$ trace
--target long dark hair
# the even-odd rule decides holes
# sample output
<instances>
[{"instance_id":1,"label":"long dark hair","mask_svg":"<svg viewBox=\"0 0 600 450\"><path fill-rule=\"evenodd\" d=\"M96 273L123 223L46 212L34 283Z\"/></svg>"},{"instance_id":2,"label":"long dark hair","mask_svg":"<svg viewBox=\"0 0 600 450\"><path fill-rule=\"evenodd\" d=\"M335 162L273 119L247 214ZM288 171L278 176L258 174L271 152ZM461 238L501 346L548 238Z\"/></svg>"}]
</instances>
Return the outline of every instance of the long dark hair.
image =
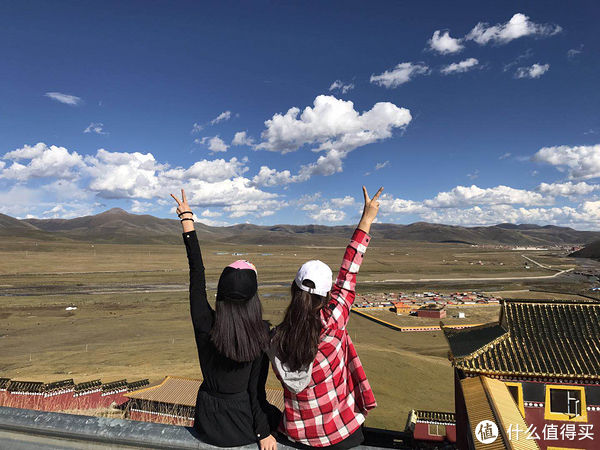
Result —
<instances>
[{"instance_id":1,"label":"long dark hair","mask_svg":"<svg viewBox=\"0 0 600 450\"><path fill-rule=\"evenodd\" d=\"M262 320L262 307L258 293L247 301L243 302L237 302L224 300L216 302L215 320L209 335L212 342L220 354L235 362L247 362L252 361L261 355L269 344L268 326Z\"/></svg>"},{"instance_id":2,"label":"long dark hair","mask_svg":"<svg viewBox=\"0 0 600 450\"><path fill-rule=\"evenodd\" d=\"M296 371L309 365L316 358L322 326L320 318L320 311L329 299L329 294L325 297L309 293L299 288L293 281L291 288L291 302L286 311L283 321L276 329L272 342L275 353L282 363L286 364L291 371ZM306 279L303 283L306 287L315 288L314 282Z\"/></svg>"}]
</instances>

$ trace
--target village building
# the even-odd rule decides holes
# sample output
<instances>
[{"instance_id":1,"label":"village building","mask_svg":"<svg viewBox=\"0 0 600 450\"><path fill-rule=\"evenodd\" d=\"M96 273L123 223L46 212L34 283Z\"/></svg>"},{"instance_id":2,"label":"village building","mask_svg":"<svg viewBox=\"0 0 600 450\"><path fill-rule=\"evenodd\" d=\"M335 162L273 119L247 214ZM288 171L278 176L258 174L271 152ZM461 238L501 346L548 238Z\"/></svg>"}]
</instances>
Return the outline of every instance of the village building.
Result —
<instances>
[{"instance_id":1,"label":"village building","mask_svg":"<svg viewBox=\"0 0 600 450\"><path fill-rule=\"evenodd\" d=\"M394 307L394 309L397 315L409 315L412 310L412 305L407 303L398 301L393 303Z\"/></svg>"},{"instance_id":2,"label":"village building","mask_svg":"<svg viewBox=\"0 0 600 450\"><path fill-rule=\"evenodd\" d=\"M476 427L484 420L493 421L498 427L498 448L539 448L543 450L566 449L597 449L600 441L600 304L568 301L518 300L504 300L498 322L460 330L448 327L442 328L450 346L449 357L455 371L455 399L458 448L497 448L488 444L481 444L477 438L484 431ZM537 445L533 446L521 440L515 441L515 437L532 436L527 442Z\"/></svg>"},{"instance_id":3,"label":"village building","mask_svg":"<svg viewBox=\"0 0 600 450\"><path fill-rule=\"evenodd\" d=\"M452 444L456 442L456 429L455 414L450 412L411 410L408 416L406 430L411 433L413 444L416 448L427 448L427 443L437 448L440 443Z\"/></svg>"},{"instance_id":4,"label":"village building","mask_svg":"<svg viewBox=\"0 0 600 450\"><path fill-rule=\"evenodd\" d=\"M129 401L124 407L127 413L127 417L133 420L173 424L185 426L193 426L194 412L197 394L202 383L202 379L189 378L176 376L166 376L161 383L125 394ZM270 389L266 388L266 401L283 411L283 391L278 389Z\"/></svg>"},{"instance_id":5,"label":"village building","mask_svg":"<svg viewBox=\"0 0 600 450\"><path fill-rule=\"evenodd\" d=\"M438 306L435 303L430 305L424 306L417 310L417 316L427 318L434 318L439 319L446 318L447 313L445 308Z\"/></svg>"}]
</instances>

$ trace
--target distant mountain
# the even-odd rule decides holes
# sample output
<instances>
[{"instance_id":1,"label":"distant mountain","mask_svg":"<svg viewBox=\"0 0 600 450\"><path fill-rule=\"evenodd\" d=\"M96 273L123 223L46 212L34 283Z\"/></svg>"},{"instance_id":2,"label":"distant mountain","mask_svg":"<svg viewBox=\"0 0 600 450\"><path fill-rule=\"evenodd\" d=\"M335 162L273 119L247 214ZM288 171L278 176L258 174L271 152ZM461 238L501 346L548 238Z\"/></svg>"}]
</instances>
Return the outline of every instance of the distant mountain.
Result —
<instances>
[{"instance_id":1,"label":"distant mountain","mask_svg":"<svg viewBox=\"0 0 600 450\"><path fill-rule=\"evenodd\" d=\"M148 215L131 214L117 207L99 214L71 219L30 219L18 220L0 214L0 233L43 233L49 236L93 242L118 243L180 243L181 226L177 219L163 219ZM578 231L568 227L546 226L527 224L502 224L484 227L466 227L418 222L408 225L377 223L372 225L372 233L379 239L402 241L416 241L442 243L525 245L585 244L600 238L600 232ZM249 224L242 224L225 227L213 227L196 222L196 229L201 239L216 242L248 244L331 245L343 245L353 231L354 226L286 225L261 226Z\"/></svg>"},{"instance_id":2,"label":"distant mountain","mask_svg":"<svg viewBox=\"0 0 600 450\"><path fill-rule=\"evenodd\" d=\"M588 258L600 260L600 240L596 240L580 250L572 253L569 256L575 257Z\"/></svg>"}]
</instances>

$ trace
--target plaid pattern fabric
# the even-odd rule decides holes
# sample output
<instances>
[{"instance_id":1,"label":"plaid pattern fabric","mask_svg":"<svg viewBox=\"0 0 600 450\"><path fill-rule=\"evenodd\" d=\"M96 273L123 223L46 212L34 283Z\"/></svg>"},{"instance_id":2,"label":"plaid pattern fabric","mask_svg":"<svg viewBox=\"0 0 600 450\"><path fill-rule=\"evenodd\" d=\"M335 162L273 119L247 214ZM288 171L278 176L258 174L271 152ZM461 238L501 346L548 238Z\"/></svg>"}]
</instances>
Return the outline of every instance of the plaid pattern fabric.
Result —
<instances>
[{"instance_id":1,"label":"plaid pattern fabric","mask_svg":"<svg viewBox=\"0 0 600 450\"><path fill-rule=\"evenodd\" d=\"M346 326L355 296L356 276L361 264L370 239L369 235L356 228L350 243L346 249L339 273L331 292L331 302L320 312L323 328L316 358L313 364L312 379L307 388L296 394L284 388L284 400L285 408L280 429L291 439L310 446L321 447L332 445L342 441L359 428L364 421L368 411L376 406L376 401L354 346L346 330Z\"/></svg>"}]
</instances>

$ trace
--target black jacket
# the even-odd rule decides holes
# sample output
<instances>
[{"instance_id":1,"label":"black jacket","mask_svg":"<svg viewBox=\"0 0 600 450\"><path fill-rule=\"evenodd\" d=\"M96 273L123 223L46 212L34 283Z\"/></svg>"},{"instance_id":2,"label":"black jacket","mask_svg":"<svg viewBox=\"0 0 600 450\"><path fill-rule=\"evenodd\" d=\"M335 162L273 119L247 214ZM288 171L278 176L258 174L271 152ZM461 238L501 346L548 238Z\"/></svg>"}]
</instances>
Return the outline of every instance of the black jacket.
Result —
<instances>
[{"instance_id":1,"label":"black jacket","mask_svg":"<svg viewBox=\"0 0 600 450\"><path fill-rule=\"evenodd\" d=\"M190 270L190 308L201 369L204 379L197 398L194 427L204 441L213 445L232 447L253 443L268 436L274 423L269 424L269 417L273 407L266 402L265 383L268 375L269 361L265 354L251 362L237 363L220 354L211 342L209 334L214 322L214 312L207 300L205 276L205 272L198 240L195 232L183 233Z\"/></svg>"}]
</instances>

